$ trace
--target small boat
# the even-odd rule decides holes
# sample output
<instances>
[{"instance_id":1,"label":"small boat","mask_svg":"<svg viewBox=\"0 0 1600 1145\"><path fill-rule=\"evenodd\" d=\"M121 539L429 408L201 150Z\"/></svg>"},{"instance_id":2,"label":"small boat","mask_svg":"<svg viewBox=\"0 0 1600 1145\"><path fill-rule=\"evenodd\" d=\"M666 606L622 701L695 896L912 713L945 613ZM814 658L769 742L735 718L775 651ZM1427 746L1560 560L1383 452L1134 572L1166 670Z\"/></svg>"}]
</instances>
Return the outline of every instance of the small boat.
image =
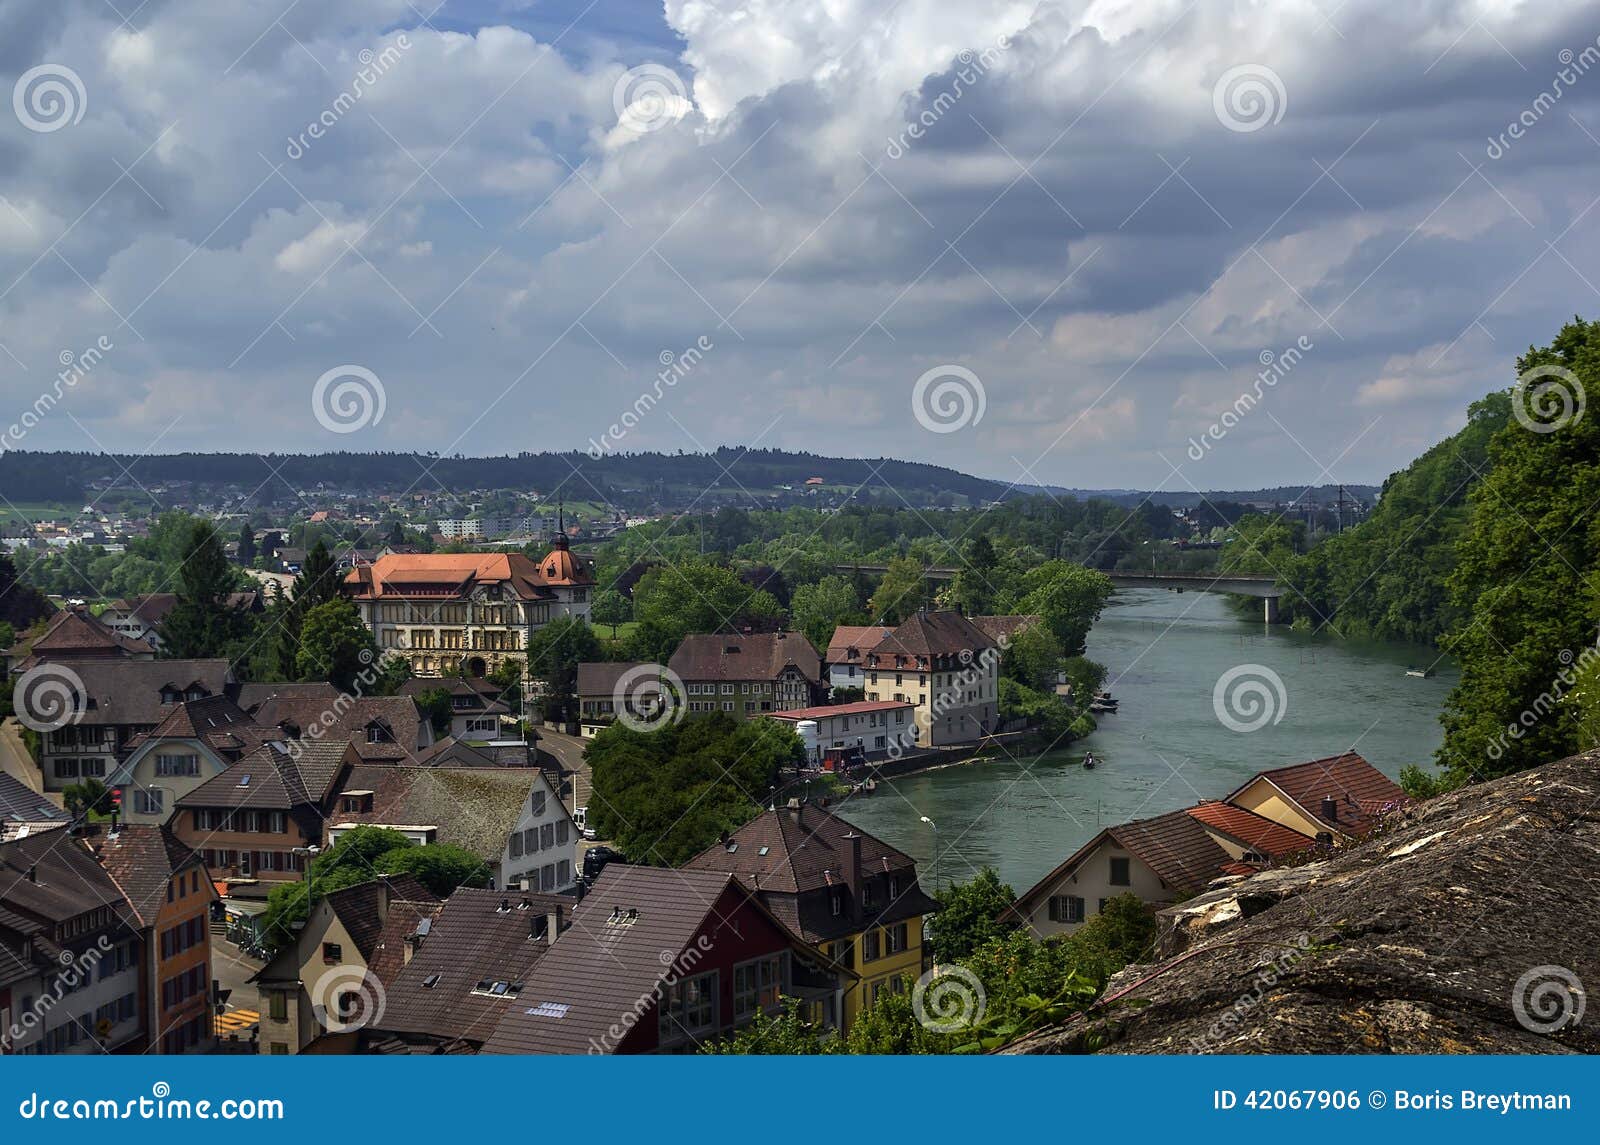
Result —
<instances>
[{"instance_id":1,"label":"small boat","mask_svg":"<svg viewBox=\"0 0 1600 1145\"><path fill-rule=\"evenodd\" d=\"M1116 713L1118 709L1118 701L1107 692L1101 692L1096 694L1089 704L1089 711L1096 714L1107 713Z\"/></svg>"},{"instance_id":2,"label":"small boat","mask_svg":"<svg viewBox=\"0 0 1600 1145\"><path fill-rule=\"evenodd\" d=\"M1098 762L1094 754L1090 752L1085 755L1083 762L1083 767L1087 770L1093 770Z\"/></svg>"},{"instance_id":3,"label":"small boat","mask_svg":"<svg viewBox=\"0 0 1600 1145\"><path fill-rule=\"evenodd\" d=\"M1426 668L1408 667L1405 673L1407 677L1424 678L1432 678L1435 673L1433 667Z\"/></svg>"}]
</instances>

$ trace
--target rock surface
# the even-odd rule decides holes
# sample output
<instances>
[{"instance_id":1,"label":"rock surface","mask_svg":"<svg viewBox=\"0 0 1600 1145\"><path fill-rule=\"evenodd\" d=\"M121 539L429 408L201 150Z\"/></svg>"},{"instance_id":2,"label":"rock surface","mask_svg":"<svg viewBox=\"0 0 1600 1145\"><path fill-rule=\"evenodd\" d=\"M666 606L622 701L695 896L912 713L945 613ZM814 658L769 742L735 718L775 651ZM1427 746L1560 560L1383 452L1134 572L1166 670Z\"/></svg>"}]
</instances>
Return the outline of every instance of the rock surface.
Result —
<instances>
[{"instance_id":1,"label":"rock surface","mask_svg":"<svg viewBox=\"0 0 1600 1145\"><path fill-rule=\"evenodd\" d=\"M1371 838L1320 861L1233 880L1160 913L1159 962L1122 971L1087 1017L1037 1032L1003 1051L1009 1053L1600 1053L1600 1009L1585 1014L1584 984L1600 985L1600 750L1443 796L1390 815Z\"/></svg>"}]
</instances>

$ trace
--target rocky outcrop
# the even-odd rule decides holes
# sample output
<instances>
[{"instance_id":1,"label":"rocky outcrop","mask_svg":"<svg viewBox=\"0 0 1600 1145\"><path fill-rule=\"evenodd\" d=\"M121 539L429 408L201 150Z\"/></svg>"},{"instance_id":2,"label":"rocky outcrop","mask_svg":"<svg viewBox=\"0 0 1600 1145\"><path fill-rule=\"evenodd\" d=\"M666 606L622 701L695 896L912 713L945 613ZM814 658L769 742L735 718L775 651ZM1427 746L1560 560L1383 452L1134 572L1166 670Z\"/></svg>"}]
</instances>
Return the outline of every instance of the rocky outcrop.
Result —
<instances>
[{"instance_id":1,"label":"rocky outcrop","mask_svg":"<svg viewBox=\"0 0 1600 1145\"><path fill-rule=\"evenodd\" d=\"M1086 1016L1034 1034L1004 1051L1011 1053L1527 1053L1600 1052L1600 1009L1585 1015L1585 985L1600 986L1600 754L1599 750L1438 798L1390 815L1369 839L1320 861L1229 881L1160 914L1159 962L1125 969Z\"/></svg>"}]
</instances>

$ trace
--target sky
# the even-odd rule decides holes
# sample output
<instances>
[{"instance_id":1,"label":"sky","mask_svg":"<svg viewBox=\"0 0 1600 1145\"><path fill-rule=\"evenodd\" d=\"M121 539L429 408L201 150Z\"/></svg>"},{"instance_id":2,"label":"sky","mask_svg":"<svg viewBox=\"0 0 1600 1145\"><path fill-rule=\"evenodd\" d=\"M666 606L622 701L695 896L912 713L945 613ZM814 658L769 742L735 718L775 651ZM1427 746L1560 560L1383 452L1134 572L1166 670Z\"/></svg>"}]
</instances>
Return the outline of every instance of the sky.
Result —
<instances>
[{"instance_id":1,"label":"sky","mask_svg":"<svg viewBox=\"0 0 1600 1145\"><path fill-rule=\"evenodd\" d=\"M1379 480L1464 423L1468 403L1515 380L1515 357L1575 314L1594 315L1600 290L1600 6L1565 3L1407 2L796 0L337 0L0 0L0 234L0 431L0 448L123 452L396 450L475 455L566 449L695 451L730 445L929 461L1019 484L1180 490Z\"/></svg>"}]
</instances>

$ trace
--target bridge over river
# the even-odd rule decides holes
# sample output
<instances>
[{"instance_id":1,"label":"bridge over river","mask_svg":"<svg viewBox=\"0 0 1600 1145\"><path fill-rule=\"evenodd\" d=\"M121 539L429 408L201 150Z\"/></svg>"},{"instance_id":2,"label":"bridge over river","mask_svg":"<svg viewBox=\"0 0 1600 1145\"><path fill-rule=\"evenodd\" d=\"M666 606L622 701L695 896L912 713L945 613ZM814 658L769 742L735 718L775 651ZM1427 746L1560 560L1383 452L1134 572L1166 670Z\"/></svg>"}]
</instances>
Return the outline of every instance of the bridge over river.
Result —
<instances>
[{"instance_id":1,"label":"bridge over river","mask_svg":"<svg viewBox=\"0 0 1600 1145\"><path fill-rule=\"evenodd\" d=\"M1135 572L1120 571L1106 573L1116 587L1133 588L1165 588L1174 592L1193 591L1213 592L1262 598L1264 621L1274 624L1278 618L1278 602L1286 590L1271 576L1230 574ZM880 577L888 570L885 565L836 565L836 571L848 574L857 572ZM932 581L949 581L961 570L953 568L927 567L924 571L925 578Z\"/></svg>"}]
</instances>

